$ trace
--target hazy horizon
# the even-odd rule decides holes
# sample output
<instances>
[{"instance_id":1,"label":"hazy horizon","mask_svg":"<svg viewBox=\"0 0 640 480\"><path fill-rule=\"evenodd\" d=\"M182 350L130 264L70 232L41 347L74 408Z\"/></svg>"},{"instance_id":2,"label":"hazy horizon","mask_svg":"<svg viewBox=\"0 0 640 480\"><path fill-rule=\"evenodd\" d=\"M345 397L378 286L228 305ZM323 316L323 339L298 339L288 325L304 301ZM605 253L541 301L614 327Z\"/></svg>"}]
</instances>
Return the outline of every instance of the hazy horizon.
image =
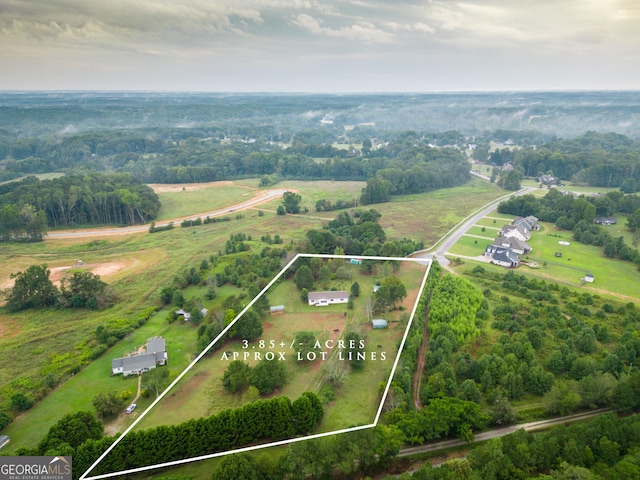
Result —
<instances>
[{"instance_id":1,"label":"hazy horizon","mask_svg":"<svg viewBox=\"0 0 640 480\"><path fill-rule=\"evenodd\" d=\"M640 4L634 0L522 0L518 2L503 0L241 0L166 0L149 2L54 0L31 2L0 0L0 62L3 66L0 91L115 91L303 93L442 93L526 91L634 91L640 87Z\"/></svg>"}]
</instances>

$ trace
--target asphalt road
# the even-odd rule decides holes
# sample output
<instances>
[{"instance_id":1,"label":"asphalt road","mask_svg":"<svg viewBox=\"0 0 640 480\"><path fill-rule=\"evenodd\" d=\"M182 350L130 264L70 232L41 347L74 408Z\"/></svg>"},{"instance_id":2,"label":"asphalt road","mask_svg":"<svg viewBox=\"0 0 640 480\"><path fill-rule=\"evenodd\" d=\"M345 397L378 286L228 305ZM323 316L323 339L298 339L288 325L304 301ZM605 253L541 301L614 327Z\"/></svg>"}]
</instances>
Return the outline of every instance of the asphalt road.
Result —
<instances>
[{"instance_id":1,"label":"asphalt road","mask_svg":"<svg viewBox=\"0 0 640 480\"><path fill-rule=\"evenodd\" d=\"M435 251L431 251L433 247L422 251L416 252L410 256L417 258L435 258L441 265L445 266L449 264L449 260L445 256L446 252L461 238L468 229L493 210L502 201L509 197L514 195L518 196L527 194L534 190L533 188L523 188L523 189L501 197L487 204L475 213L454 227L454 229L445 235L438 245Z\"/></svg>"},{"instance_id":2,"label":"asphalt road","mask_svg":"<svg viewBox=\"0 0 640 480\"><path fill-rule=\"evenodd\" d=\"M227 215L242 210L254 207L258 205L281 197L288 189L273 189L244 202L228 207L222 209L200 213L188 216L156 223L157 227L167 226L170 222L179 223L186 219L195 219L199 217L217 217ZM47 236L50 238L62 238L85 237L109 235L118 235L144 232L149 230L149 224L124 227L91 228L78 230L61 230L49 232Z\"/></svg>"},{"instance_id":3,"label":"asphalt road","mask_svg":"<svg viewBox=\"0 0 640 480\"><path fill-rule=\"evenodd\" d=\"M587 419L608 411L610 409L600 409L596 410L550 419L498 428L475 435L474 442L483 441L507 435L521 429L528 431L532 431L549 428L555 426L570 423ZM425 453L435 452L441 450L459 446L470 445L470 443L458 439L454 439L406 448L401 450L398 456L402 457Z\"/></svg>"}]
</instances>

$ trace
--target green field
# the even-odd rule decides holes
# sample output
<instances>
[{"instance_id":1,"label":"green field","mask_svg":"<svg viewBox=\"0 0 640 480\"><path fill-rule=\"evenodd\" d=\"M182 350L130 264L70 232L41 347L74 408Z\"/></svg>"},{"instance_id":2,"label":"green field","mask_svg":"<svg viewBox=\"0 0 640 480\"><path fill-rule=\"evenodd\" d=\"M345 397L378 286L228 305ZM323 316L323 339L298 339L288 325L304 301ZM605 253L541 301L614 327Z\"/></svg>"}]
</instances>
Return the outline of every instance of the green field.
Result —
<instances>
[{"instance_id":1,"label":"green field","mask_svg":"<svg viewBox=\"0 0 640 480\"><path fill-rule=\"evenodd\" d=\"M239 185L229 182L215 182L211 184L203 184L196 187L177 185L165 185L153 186L161 202L161 207L156 221L171 220L177 218L194 215L227 207L246 201L254 197L260 190ZM258 183L256 179L255 186Z\"/></svg>"},{"instance_id":2,"label":"green field","mask_svg":"<svg viewBox=\"0 0 640 480\"><path fill-rule=\"evenodd\" d=\"M464 235L449 249L449 253L467 256L474 256L483 255L487 245L493 243L490 241Z\"/></svg>"},{"instance_id":3,"label":"green field","mask_svg":"<svg viewBox=\"0 0 640 480\"><path fill-rule=\"evenodd\" d=\"M504 194L503 190L496 186L485 181L474 178L463 186L421 194L393 197L391 202L370 206L382 213L381 224L390 237L397 238L405 237L424 241L427 248L437 241L453 227L475 210Z\"/></svg>"},{"instance_id":4,"label":"green field","mask_svg":"<svg viewBox=\"0 0 640 480\"><path fill-rule=\"evenodd\" d=\"M466 235L475 235L481 237L485 237L492 242L497 236L498 231L499 230L495 229L478 226L472 226L467 230ZM484 232L482 229L484 228Z\"/></svg>"},{"instance_id":5,"label":"green field","mask_svg":"<svg viewBox=\"0 0 640 480\"><path fill-rule=\"evenodd\" d=\"M577 286L583 284L582 279L585 273L592 273L595 277L594 284L585 284L584 288L603 293L607 292L615 296L625 296L631 299L639 299L638 286L640 282L640 273L632 263L605 257L601 247L586 245L573 241L571 232L557 230L550 224L541 223L545 228L545 232L535 232L529 242L533 250L529 255L530 259L537 262L542 268L535 273ZM559 245L557 241L567 241L571 244L567 246ZM555 257L555 252L562 252L562 258Z\"/></svg>"}]
</instances>

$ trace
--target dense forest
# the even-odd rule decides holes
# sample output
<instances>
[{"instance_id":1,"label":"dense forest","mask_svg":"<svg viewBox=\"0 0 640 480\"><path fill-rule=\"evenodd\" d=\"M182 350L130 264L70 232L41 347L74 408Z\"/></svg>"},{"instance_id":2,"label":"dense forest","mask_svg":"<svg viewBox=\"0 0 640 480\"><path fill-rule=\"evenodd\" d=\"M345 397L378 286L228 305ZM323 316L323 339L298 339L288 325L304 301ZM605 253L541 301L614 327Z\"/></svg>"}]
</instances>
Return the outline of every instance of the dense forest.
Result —
<instances>
[{"instance_id":1,"label":"dense forest","mask_svg":"<svg viewBox=\"0 0 640 480\"><path fill-rule=\"evenodd\" d=\"M160 207L159 199L151 188L133 179L127 174L112 174L91 173L82 175L69 175L49 180L40 180L32 175L16 182L11 182L0 185L0 240L17 240L36 241L41 240L48 228L94 224L106 224L129 225L147 222L154 219Z\"/></svg>"}]
</instances>

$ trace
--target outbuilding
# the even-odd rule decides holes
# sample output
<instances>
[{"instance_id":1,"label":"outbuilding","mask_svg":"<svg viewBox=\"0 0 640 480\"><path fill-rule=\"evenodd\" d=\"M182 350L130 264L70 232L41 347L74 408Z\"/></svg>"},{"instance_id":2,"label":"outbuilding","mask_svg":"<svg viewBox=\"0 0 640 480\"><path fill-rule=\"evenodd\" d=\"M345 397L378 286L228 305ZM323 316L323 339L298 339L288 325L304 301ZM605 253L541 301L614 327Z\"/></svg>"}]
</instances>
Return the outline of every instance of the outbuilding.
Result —
<instances>
[{"instance_id":1,"label":"outbuilding","mask_svg":"<svg viewBox=\"0 0 640 480\"><path fill-rule=\"evenodd\" d=\"M381 329L388 328L388 324L387 320L383 319L373 319L371 320L373 327L373 329Z\"/></svg>"},{"instance_id":2,"label":"outbuilding","mask_svg":"<svg viewBox=\"0 0 640 480\"><path fill-rule=\"evenodd\" d=\"M285 308L285 306L283 305L278 305L274 306L270 306L270 314L273 315L284 314Z\"/></svg>"}]
</instances>

